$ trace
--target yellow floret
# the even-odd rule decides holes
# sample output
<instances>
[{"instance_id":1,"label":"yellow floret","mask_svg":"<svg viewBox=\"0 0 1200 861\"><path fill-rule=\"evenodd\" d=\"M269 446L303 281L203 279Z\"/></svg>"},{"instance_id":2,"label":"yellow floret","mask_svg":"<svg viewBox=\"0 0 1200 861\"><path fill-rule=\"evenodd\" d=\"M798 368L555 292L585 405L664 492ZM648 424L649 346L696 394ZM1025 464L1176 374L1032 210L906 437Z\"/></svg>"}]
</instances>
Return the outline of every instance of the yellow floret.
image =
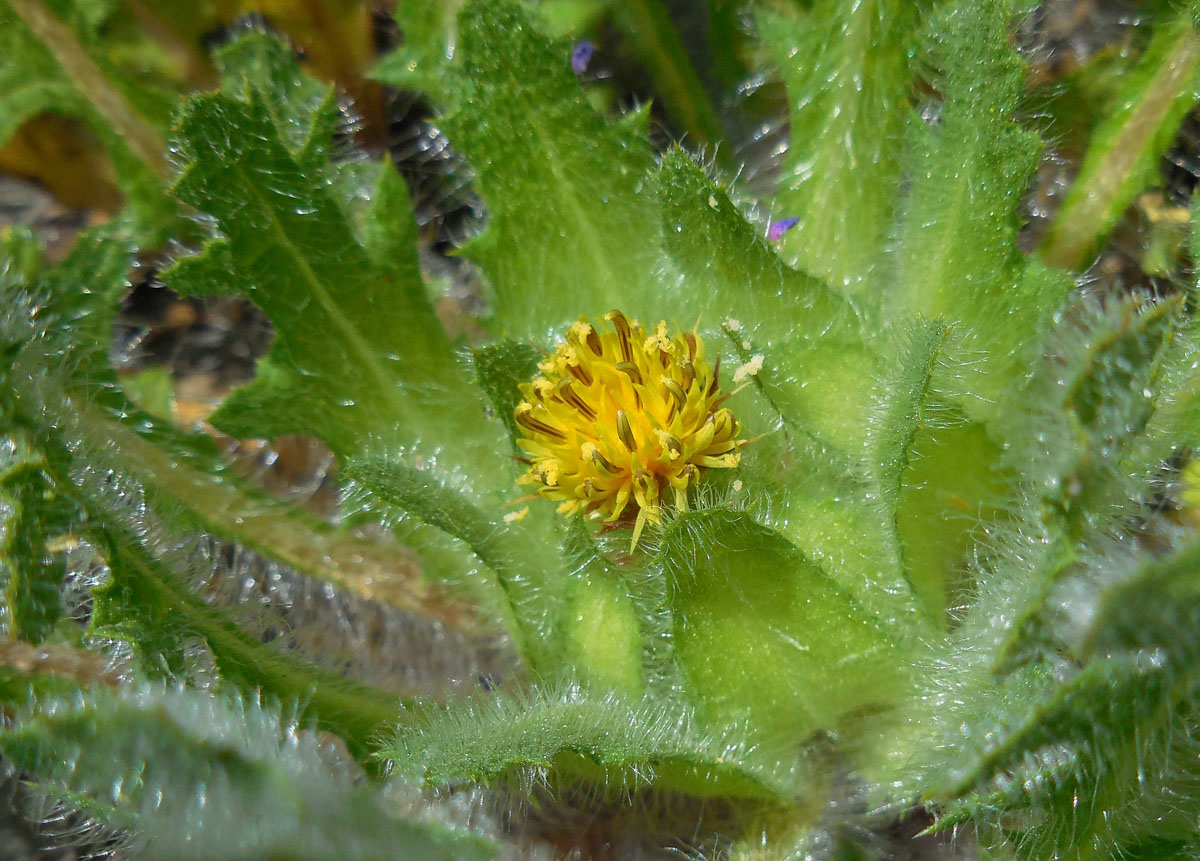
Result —
<instances>
[{"instance_id":1,"label":"yellow floret","mask_svg":"<svg viewBox=\"0 0 1200 861\"><path fill-rule=\"evenodd\" d=\"M687 507L687 488L697 481L703 469L736 467L746 440L739 440L740 424L722 402L715 369L705 361L704 343L694 331L669 336L665 320L651 334L616 310L604 316L611 330L582 319L571 326L556 352L538 365L543 375L519 387L524 398L515 413L530 466L518 483L535 486L537 494L559 502L558 510L566 515L589 514L612 523L634 521L631 549L636 547L646 522L659 522L664 493L681 510Z\"/></svg>"}]
</instances>

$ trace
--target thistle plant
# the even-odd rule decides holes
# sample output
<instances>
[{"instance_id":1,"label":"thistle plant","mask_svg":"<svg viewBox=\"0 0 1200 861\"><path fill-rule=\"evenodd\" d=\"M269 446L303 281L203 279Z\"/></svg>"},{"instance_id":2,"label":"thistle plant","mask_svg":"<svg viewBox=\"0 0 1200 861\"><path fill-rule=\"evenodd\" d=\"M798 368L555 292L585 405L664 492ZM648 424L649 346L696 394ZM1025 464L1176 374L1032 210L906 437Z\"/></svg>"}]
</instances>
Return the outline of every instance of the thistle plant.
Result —
<instances>
[{"instance_id":1,"label":"thistle plant","mask_svg":"<svg viewBox=\"0 0 1200 861\"><path fill-rule=\"evenodd\" d=\"M1200 376L1188 201L1168 200L1150 215L1142 269L1160 274L1153 291L1085 272L1127 213L1164 182L1159 164L1195 102L1200 46L1190 6L1150 3L1124 50L1097 54L1047 96L1029 76L1020 38L1031 4L1009 0L747 3L742 28L726 3L705 5L714 57L782 82L788 147L769 183L738 163L738 110L713 102L680 37L661 3L401 2L395 15L403 41L347 85L344 32L290 33L319 47L305 68L283 35L234 27L209 58L171 50L145 29L146 18L186 29L166 4L2 0L0 13L0 143L48 110L75 117L106 151L124 202L53 264L32 231L10 228L0 240L0 429L3 763L38 803L114 853L155 857L478 857L565 852L622 857L668 850L698 857L890 857L883 831L901 820L949 850L1006 858L1194 857L1197 841L1200 546L1187 485L1200 441ZM243 296L270 318L274 339L254 374L197 427L164 409L110 362L114 323L134 269L151 263L178 296ZM434 311L438 285L402 174L346 126L381 85L422 95L469 174L487 218L454 252L484 284L477 334L451 336ZM379 614L412 634L404 683L382 678L300 626L281 634L261 604L222 600L228 553L266 570L304 600ZM315 436L335 455L341 503L336 519L276 498L232 466L216 435L233 439ZM617 110L581 41L606 19L647 67L674 141L651 146L651 106ZM1079 152L1078 173L1040 237L1022 226L1046 141ZM462 653L454 671L436 671L444 650Z\"/></svg>"}]
</instances>

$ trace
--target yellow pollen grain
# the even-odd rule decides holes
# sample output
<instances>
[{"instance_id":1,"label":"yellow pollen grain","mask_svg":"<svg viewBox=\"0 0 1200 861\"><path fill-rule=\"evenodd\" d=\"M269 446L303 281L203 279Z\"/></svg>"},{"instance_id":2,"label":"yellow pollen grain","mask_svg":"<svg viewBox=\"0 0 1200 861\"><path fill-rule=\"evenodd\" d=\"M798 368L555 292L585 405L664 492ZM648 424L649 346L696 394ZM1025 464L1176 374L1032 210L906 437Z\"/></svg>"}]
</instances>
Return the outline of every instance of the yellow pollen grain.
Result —
<instances>
[{"instance_id":1,"label":"yellow pollen grain","mask_svg":"<svg viewBox=\"0 0 1200 861\"><path fill-rule=\"evenodd\" d=\"M764 354L757 354L752 357L750 361L742 365L734 371L733 383L740 383L748 377L756 375L762 368L765 360Z\"/></svg>"},{"instance_id":2,"label":"yellow pollen grain","mask_svg":"<svg viewBox=\"0 0 1200 861\"><path fill-rule=\"evenodd\" d=\"M503 521L509 524L523 521L529 512L529 506L525 506L517 511L504 515Z\"/></svg>"},{"instance_id":3,"label":"yellow pollen grain","mask_svg":"<svg viewBox=\"0 0 1200 861\"><path fill-rule=\"evenodd\" d=\"M666 321L661 321L656 328L653 334L644 341L643 348L647 355L653 355L659 351L670 353L674 352L675 348L675 344L667 334Z\"/></svg>"}]
</instances>

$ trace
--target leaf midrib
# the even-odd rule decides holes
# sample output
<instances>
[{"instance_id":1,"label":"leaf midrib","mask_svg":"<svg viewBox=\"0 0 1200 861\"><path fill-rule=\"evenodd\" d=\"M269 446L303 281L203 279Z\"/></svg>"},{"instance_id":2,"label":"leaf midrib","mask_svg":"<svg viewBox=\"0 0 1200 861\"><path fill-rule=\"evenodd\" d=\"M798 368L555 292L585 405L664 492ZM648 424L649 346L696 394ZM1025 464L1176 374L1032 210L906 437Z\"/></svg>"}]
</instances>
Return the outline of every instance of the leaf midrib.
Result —
<instances>
[{"instance_id":1,"label":"leaf midrib","mask_svg":"<svg viewBox=\"0 0 1200 861\"><path fill-rule=\"evenodd\" d=\"M386 398L393 406L395 415L404 415L404 405L396 400L394 392L398 391L397 381L380 363L377 353L363 337L356 326L344 315L323 282L289 236L275 210L261 192L239 160L233 162L233 169L241 180L249 195L262 207L268 218L272 233L297 267L303 280L359 360L358 365L367 370L374 379L378 390L374 395L381 399Z\"/></svg>"}]
</instances>

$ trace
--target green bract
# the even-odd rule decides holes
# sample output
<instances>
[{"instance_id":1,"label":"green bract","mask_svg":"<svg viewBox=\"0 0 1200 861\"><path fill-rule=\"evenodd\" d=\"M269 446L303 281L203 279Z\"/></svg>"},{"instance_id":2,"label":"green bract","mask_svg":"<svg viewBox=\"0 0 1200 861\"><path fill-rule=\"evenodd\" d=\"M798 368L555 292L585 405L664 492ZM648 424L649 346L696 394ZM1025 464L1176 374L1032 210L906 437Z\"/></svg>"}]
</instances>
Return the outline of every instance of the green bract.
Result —
<instances>
[{"instance_id":1,"label":"green bract","mask_svg":"<svg viewBox=\"0 0 1200 861\"><path fill-rule=\"evenodd\" d=\"M0 629L3 758L50 798L120 832L131 851L166 857L491 857L516 845L446 798L470 799L561 849L613 838L534 820L530 810L576 807L614 832L733 857L844 857L871 844L869 827L921 806L934 833L970 823L1000 858L1191 857L1200 851L1200 538L1174 501L1175 477L1200 447L1200 371L1193 285L1179 279L1154 293L1081 283L1081 272L1137 195L1160 181L1157 163L1195 103L1200 47L1190 7L1153 3L1129 53L1092 59L1038 120L1014 35L1029 3L1005 0L748 3L757 37L735 26L731 3L709 3L714 69L696 69L663 4L405 0L396 15L405 42L372 70L377 82L422 93L471 176L487 225L455 250L485 285L479 335L455 340L441 327L408 186L390 160L354 157L336 90L303 71L285 41L258 31L232 35L213 55L217 87L178 99L129 76L104 25L119 3L0 0L0 143L48 108L79 118L108 150L126 206L51 266L33 235L17 228L0 236ZM519 511L518 391L572 323L613 310L701 334L746 440L739 465L703 473L684 506L652 519L632 551L627 528L559 517L546 499ZM179 295L236 295L256 303L275 327L271 350L208 420L229 437L315 436L336 455L346 517L335 523L273 497L232 467L210 435L180 427L109 366L113 323L137 258L169 255L161 277ZM212 582L214 547L228 547L338 607L363 607L414 632L404 682L344 671L355 662L304 627L274 641L252 606L223 603ZM709 86L752 69L781 78L791 139L769 196L736 179L738 150L719 138L736 121ZM652 107L606 113L599 83L571 67L572 40L607 15L643 64L685 140L652 146ZM1037 126L1079 144L1080 174L1038 245L1022 236L1022 207L1043 153ZM96 650L118 655L125 677L81 672ZM1158 238L1161 259L1200 258L1193 242ZM440 650L458 649L467 669L441 670Z\"/></svg>"}]
</instances>

